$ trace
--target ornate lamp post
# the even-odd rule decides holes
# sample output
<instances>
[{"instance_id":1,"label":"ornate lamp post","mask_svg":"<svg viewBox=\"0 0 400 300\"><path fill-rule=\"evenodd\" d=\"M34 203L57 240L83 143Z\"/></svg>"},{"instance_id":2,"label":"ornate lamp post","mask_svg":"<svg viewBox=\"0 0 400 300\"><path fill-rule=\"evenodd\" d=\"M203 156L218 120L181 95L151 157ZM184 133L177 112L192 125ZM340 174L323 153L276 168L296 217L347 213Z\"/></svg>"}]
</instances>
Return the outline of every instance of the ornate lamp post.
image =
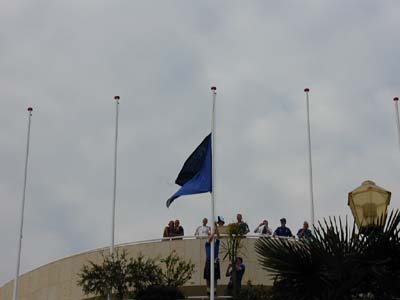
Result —
<instances>
[{"instance_id":1,"label":"ornate lamp post","mask_svg":"<svg viewBox=\"0 0 400 300\"><path fill-rule=\"evenodd\" d=\"M385 224L387 213L387 208L390 202L391 192L384 189L376 185L373 181L368 180L363 182L360 186L348 193L348 204L350 207L358 228L361 233L365 233L369 231L369 229L382 226Z\"/></svg>"}]
</instances>

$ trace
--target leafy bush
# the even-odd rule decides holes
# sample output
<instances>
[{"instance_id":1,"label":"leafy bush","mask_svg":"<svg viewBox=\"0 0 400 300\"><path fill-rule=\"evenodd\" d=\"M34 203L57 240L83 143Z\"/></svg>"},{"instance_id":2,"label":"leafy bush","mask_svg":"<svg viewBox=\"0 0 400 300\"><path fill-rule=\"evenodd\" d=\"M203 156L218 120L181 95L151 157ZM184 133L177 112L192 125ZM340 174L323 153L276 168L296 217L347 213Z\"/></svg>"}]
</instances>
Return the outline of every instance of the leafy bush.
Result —
<instances>
[{"instance_id":1,"label":"leafy bush","mask_svg":"<svg viewBox=\"0 0 400 300\"><path fill-rule=\"evenodd\" d=\"M182 286L191 278L194 271L194 264L183 260L174 252L160 260L161 265L154 260L140 255L134 259L128 257L125 250L120 255L117 251L113 254L103 255L103 261L99 264L89 261L88 264L83 266L81 271L78 275L79 279L77 283L81 286L85 295L91 295L105 297L112 292L118 300L122 300L126 297L130 297L134 299L140 299L141 295L149 297L149 291L159 291L163 290L171 295L181 295L176 292L178 287Z\"/></svg>"},{"instance_id":2,"label":"leafy bush","mask_svg":"<svg viewBox=\"0 0 400 300\"><path fill-rule=\"evenodd\" d=\"M117 251L113 254L103 255L103 260L101 264L96 264L90 260L88 265L84 265L81 271L78 275L79 279L77 283L81 286L85 295L105 296L112 291L114 291L118 300L122 300L125 295L127 295L132 283L126 279L128 278L128 271L127 273L128 266L133 260L128 258L124 250L120 255Z\"/></svg>"},{"instance_id":3,"label":"leafy bush","mask_svg":"<svg viewBox=\"0 0 400 300\"><path fill-rule=\"evenodd\" d=\"M137 295L151 286L156 285L163 285L163 273L161 268L156 264L155 260L149 258L145 258L143 255L139 255L136 259L132 260L130 264L127 267L127 271L128 275L126 280L131 288L129 293L134 299L137 298Z\"/></svg>"},{"instance_id":4,"label":"leafy bush","mask_svg":"<svg viewBox=\"0 0 400 300\"><path fill-rule=\"evenodd\" d=\"M262 285L252 285L250 281L249 281L246 286L242 286L242 287L234 298L234 300L267 300L271 299L270 296L271 298L270 288L267 287Z\"/></svg>"},{"instance_id":5,"label":"leafy bush","mask_svg":"<svg viewBox=\"0 0 400 300\"><path fill-rule=\"evenodd\" d=\"M164 258L159 261L165 265L165 271L161 273L162 278L161 283L168 287L176 287L183 286L186 282L190 280L193 274L194 270L194 264L190 261L188 262L181 260L179 256L173 251L170 255Z\"/></svg>"}]
</instances>

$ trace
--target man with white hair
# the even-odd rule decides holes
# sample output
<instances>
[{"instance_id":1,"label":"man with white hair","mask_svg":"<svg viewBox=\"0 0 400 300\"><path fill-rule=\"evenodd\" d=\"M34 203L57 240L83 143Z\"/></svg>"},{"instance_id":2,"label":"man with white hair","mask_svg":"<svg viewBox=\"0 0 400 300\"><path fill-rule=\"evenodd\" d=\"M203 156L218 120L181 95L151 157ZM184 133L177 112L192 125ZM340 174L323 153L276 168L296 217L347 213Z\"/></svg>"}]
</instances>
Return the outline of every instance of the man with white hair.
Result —
<instances>
[{"instance_id":1,"label":"man with white hair","mask_svg":"<svg viewBox=\"0 0 400 300\"><path fill-rule=\"evenodd\" d=\"M297 235L299 239L309 239L312 235L312 233L310 229L309 230L309 225L307 221L304 221L303 226L303 227L298 230Z\"/></svg>"}]
</instances>

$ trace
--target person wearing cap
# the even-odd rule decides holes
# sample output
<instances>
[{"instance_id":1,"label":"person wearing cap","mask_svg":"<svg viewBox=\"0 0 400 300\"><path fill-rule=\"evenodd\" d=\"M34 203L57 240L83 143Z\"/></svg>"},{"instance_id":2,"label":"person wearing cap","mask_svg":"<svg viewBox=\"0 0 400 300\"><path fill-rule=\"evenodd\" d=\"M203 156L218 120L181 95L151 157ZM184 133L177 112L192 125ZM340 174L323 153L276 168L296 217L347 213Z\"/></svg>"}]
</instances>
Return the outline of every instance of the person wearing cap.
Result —
<instances>
[{"instance_id":1,"label":"person wearing cap","mask_svg":"<svg viewBox=\"0 0 400 300\"><path fill-rule=\"evenodd\" d=\"M304 221L303 226L303 227L298 230L297 235L299 239L307 239L311 238L312 234L311 230L309 229L309 225L307 221Z\"/></svg>"},{"instance_id":2,"label":"person wearing cap","mask_svg":"<svg viewBox=\"0 0 400 300\"><path fill-rule=\"evenodd\" d=\"M262 235L268 235L268 236L272 235L272 231L271 228L268 227L268 222L267 220L263 220L263 222L256 227L254 231L254 233L256 233Z\"/></svg>"},{"instance_id":3,"label":"person wearing cap","mask_svg":"<svg viewBox=\"0 0 400 300\"><path fill-rule=\"evenodd\" d=\"M284 218L280 219L281 225L281 226L277 228L274 232L273 236L276 237L293 237L293 235L291 231L287 226L286 228L286 220L287 219Z\"/></svg>"},{"instance_id":4,"label":"person wearing cap","mask_svg":"<svg viewBox=\"0 0 400 300\"><path fill-rule=\"evenodd\" d=\"M218 216L217 221L218 226L218 230L221 236L222 235L228 235L229 233L229 226L225 226L224 224L225 224L224 218L222 216Z\"/></svg>"},{"instance_id":5,"label":"person wearing cap","mask_svg":"<svg viewBox=\"0 0 400 300\"><path fill-rule=\"evenodd\" d=\"M240 232L245 235L246 234L251 231L249 229L249 228L246 222L244 222L242 218L242 214L238 213L237 216L237 223L235 224L238 224L240 229Z\"/></svg>"},{"instance_id":6,"label":"person wearing cap","mask_svg":"<svg viewBox=\"0 0 400 300\"><path fill-rule=\"evenodd\" d=\"M222 217L218 216L218 222L215 223L214 233L209 232L207 240L205 244L206 258L203 277L206 281L207 289L207 294L210 295L210 282L211 274L210 270L211 262L211 243L214 238L214 289L215 287L214 293L216 292L217 280L220 279L220 265L219 258L220 238L219 227L222 227L224 225L224 221ZM216 234L216 239L215 237Z\"/></svg>"},{"instance_id":7,"label":"person wearing cap","mask_svg":"<svg viewBox=\"0 0 400 300\"><path fill-rule=\"evenodd\" d=\"M208 220L207 218L203 218L202 223L202 225L198 227L197 228L194 234L197 237L207 237L211 230L211 227L209 226L207 226Z\"/></svg>"}]
</instances>

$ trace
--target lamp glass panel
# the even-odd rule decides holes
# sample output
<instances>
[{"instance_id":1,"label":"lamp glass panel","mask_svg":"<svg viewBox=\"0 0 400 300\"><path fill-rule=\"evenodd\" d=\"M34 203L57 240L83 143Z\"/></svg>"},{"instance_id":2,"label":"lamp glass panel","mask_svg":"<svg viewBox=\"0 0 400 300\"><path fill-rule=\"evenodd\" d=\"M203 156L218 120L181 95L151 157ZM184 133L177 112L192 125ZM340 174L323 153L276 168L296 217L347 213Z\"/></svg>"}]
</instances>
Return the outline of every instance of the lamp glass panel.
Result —
<instances>
[{"instance_id":1,"label":"lamp glass panel","mask_svg":"<svg viewBox=\"0 0 400 300\"><path fill-rule=\"evenodd\" d=\"M386 213L386 209L388 204L388 194L383 192L370 190L371 191L365 191L353 194L353 202L356 214L356 220L359 225L366 226L376 224L379 218Z\"/></svg>"}]
</instances>

